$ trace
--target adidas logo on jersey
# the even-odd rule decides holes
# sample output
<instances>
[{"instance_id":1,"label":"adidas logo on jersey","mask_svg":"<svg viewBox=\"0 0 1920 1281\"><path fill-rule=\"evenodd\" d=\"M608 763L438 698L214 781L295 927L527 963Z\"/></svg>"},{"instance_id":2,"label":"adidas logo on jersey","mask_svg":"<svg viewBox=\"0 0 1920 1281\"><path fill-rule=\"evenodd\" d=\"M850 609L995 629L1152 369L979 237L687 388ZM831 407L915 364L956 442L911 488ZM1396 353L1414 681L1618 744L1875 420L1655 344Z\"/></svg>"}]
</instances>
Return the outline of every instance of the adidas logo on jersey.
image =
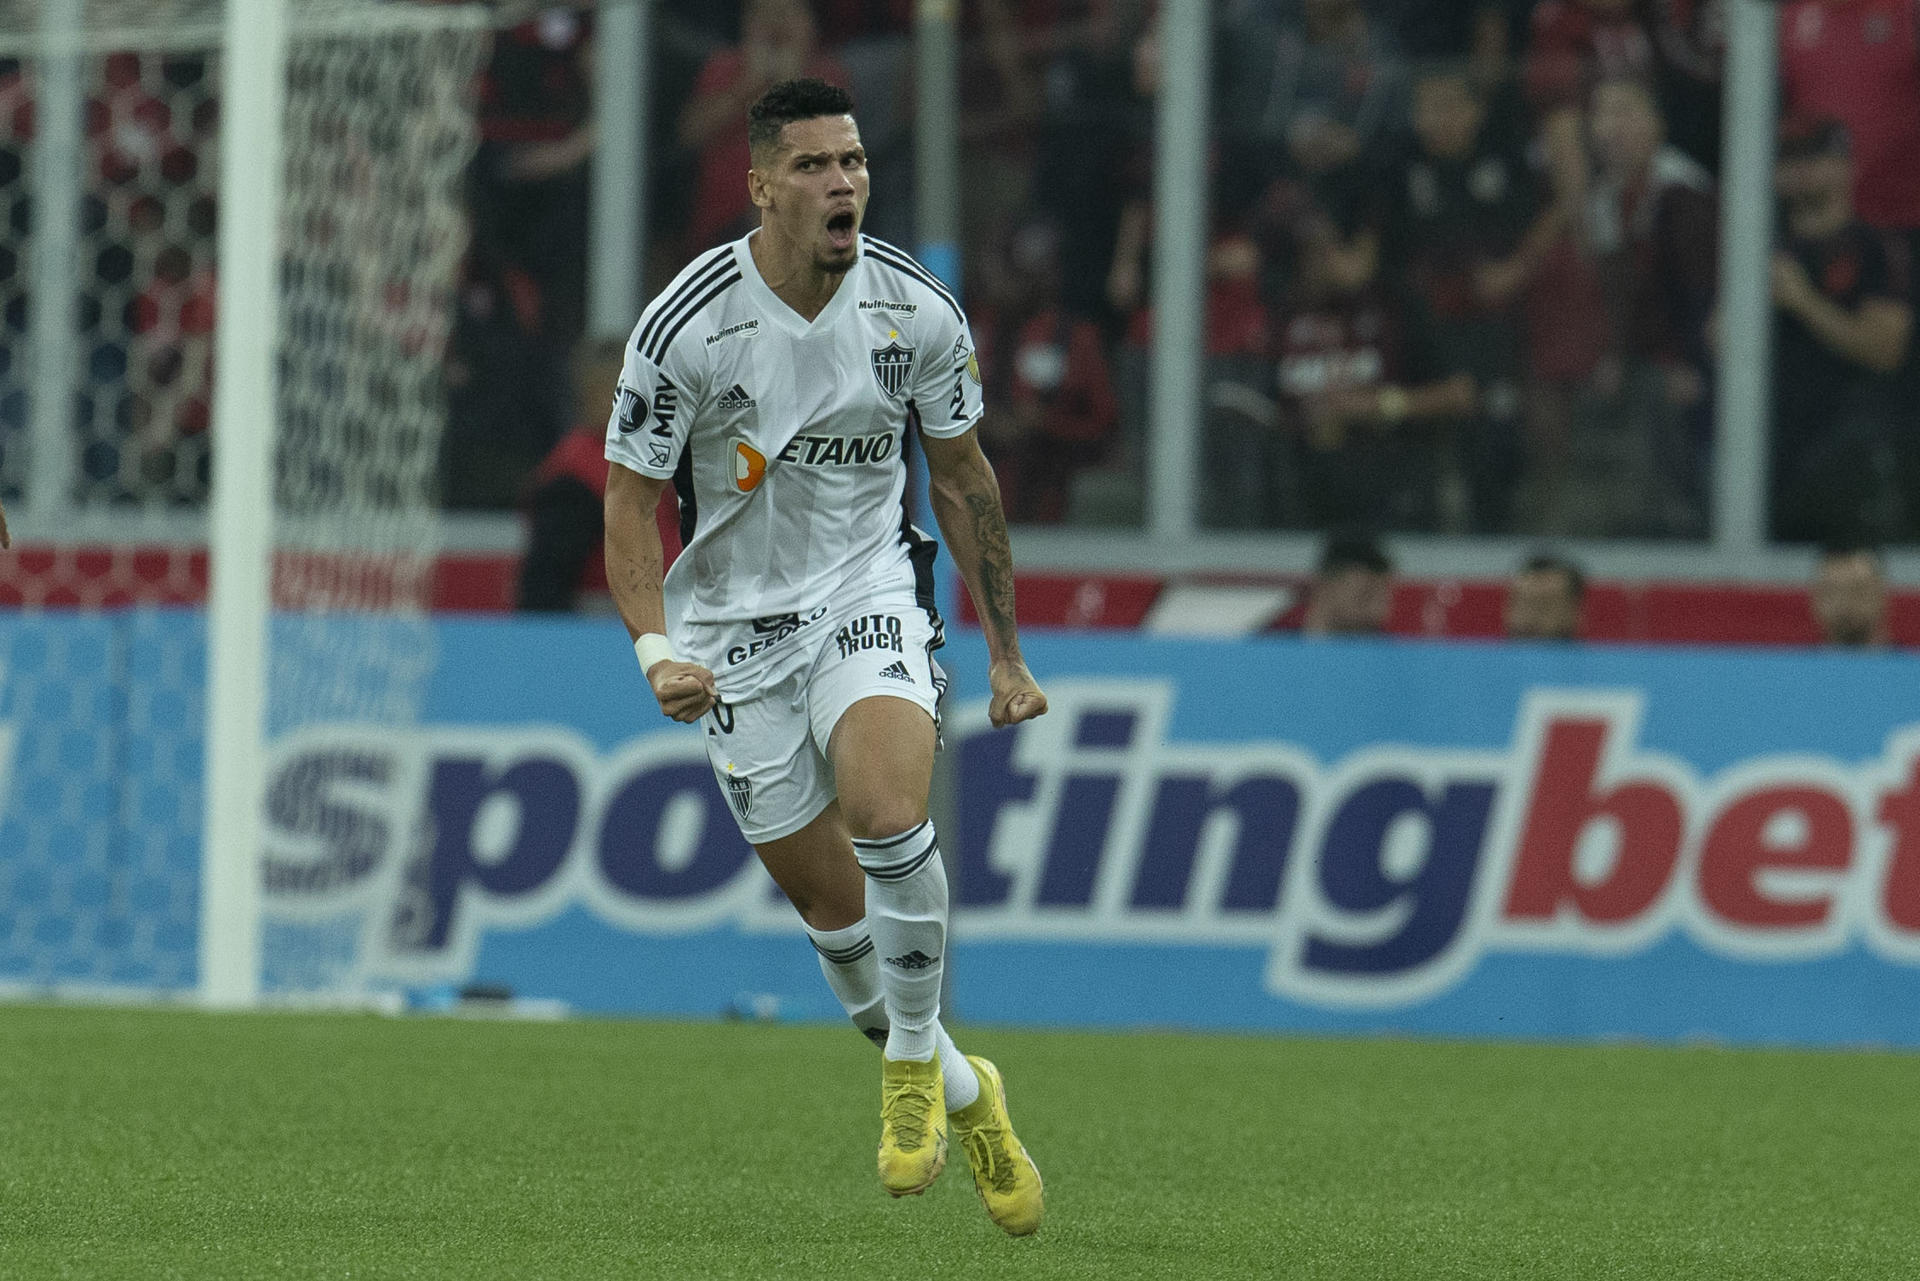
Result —
<instances>
[{"instance_id":1,"label":"adidas logo on jersey","mask_svg":"<svg viewBox=\"0 0 1920 1281\"><path fill-rule=\"evenodd\" d=\"M879 676L912 682L914 678L901 661L895 661L878 673Z\"/></svg>"},{"instance_id":2,"label":"adidas logo on jersey","mask_svg":"<svg viewBox=\"0 0 1920 1281\"><path fill-rule=\"evenodd\" d=\"M724 411L737 411L756 407L757 401L739 384L735 384L719 398L717 407Z\"/></svg>"}]
</instances>

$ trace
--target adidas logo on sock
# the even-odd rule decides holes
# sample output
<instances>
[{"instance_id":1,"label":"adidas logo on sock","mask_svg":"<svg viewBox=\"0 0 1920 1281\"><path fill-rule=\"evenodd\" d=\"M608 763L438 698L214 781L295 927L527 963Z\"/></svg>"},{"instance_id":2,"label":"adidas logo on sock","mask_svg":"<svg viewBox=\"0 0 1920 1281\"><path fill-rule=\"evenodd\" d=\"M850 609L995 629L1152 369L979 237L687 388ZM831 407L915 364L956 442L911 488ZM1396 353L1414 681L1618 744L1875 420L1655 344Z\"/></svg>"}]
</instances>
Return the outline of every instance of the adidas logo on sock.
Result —
<instances>
[{"instance_id":1,"label":"adidas logo on sock","mask_svg":"<svg viewBox=\"0 0 1920 1281\"><path fill-rule=\"evenodd\" d=\"M747 393L742 385L735 384L719 398L717 407L722 410L742 410L755 407L758 402Z\"/></svg>"},{"instance_id":2,"label":"adidas logo on sock","mask_svg":"<svg viewBox=\"0 0 1920 1281\"><path fill-rule=\"evenodd\" d=\"M912 682L914 678L910 672L905 668L903 662L896 660L877 674L881 676Z\"/></svg>"},{"instance_id":3,"label":"adidas logo on sock","mask_svg":"<svg viewBox=\"0 0 1920 1281\"><path fill-rule=\"evenodd\" d=\"M887 964L906 970L922 970L937 963L938 957L929 957L917 949L904 955L886 958Z\"/></svg>"}]
</instances>

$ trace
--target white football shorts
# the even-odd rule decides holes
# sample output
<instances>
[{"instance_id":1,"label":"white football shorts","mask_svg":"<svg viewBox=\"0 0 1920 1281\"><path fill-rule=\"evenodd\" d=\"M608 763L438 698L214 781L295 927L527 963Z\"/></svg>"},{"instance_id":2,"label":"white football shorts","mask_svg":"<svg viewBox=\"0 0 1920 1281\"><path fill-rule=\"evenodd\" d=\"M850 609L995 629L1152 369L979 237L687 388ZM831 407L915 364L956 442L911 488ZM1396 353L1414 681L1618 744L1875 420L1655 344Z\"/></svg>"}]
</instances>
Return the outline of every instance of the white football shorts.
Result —
<instances>
[{"instance_id":1,"label":"white football shorts","mask_svg":"<svg viewBox=\"0 0 1920 1281\"><path fill-rule=\"evenodd\" d=\"M811 662L795 662L787 674L739 702L721 702L703 718L710 763L747 842L760 845L794 833L818 816L838 794L827 749L839 718L857 701L876 696L900 697L923 708L939 725L939 705L948 681L933 655L940 636L929 614L915 600L911 588L864 599L800 633L813 648Z\"/></svg>"}]
</instances>

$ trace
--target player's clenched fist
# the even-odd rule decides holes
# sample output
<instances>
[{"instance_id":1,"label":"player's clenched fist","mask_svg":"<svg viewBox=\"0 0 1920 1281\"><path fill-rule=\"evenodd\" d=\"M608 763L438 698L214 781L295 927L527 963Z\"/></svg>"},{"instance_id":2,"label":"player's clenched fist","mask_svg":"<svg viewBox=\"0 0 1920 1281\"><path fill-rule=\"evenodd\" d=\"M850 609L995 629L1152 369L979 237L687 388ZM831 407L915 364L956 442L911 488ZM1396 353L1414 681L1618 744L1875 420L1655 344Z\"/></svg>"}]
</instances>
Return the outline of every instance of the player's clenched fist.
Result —
<instances>
[{"instance_id":1,"label":"player's clenched fist","mask_svg":"<svg viewBox=\"0 0 1920 1281\"><path fill-rule=\"evenodd\" d=\"M655 664L647 671L647 678L664 715L681 722L690 723L698 719L714 706L717 696L713 673L702 665L663 659Z\"/></svg>"},{"instance_id":2,"label":"player's clenched fist","mask_svg":"<svg viewBox=\"0 0 1920 1281\"><path fill-rule=\"evenodd\" d=\"M1048 705L1046 697L1023 662L1016 660L994 662L989 668L990 694L989 714L992 725L997 728L1015 724L1038 717L1047 711Z\"/></svg>"}]
</instances>

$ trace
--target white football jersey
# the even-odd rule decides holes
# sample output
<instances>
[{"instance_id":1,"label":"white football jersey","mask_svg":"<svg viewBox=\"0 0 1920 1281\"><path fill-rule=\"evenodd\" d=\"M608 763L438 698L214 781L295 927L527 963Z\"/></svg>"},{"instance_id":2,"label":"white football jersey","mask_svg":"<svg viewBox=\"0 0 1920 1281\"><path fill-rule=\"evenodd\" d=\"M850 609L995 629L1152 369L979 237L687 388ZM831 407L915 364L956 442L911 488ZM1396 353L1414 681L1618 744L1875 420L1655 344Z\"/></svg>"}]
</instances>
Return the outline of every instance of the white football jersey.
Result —
<instances>
[{"instance_id":1,"label":"white football jersey","mask_svg":"<svg viewBox=\"0 0 1920 1281\"><path fill-rule=\"evenodd\" d=\"M931 613L934 544L907 519L905 457L915 431L942 439L973 429L980 416L982 391L971 332L954 295L904 251L863 235L859 257L824 310L809 323L770 290L752 260L749 236L696 258L644 311L629 343L607 433L606 458L644 475L675 481L685 549L665 577L669 638L681 658L711 667L724 694L740 698L780 673L779 656L802 647L787 642L841 605L881 591L912 587Z\"/></svg>"}]
</instances>

